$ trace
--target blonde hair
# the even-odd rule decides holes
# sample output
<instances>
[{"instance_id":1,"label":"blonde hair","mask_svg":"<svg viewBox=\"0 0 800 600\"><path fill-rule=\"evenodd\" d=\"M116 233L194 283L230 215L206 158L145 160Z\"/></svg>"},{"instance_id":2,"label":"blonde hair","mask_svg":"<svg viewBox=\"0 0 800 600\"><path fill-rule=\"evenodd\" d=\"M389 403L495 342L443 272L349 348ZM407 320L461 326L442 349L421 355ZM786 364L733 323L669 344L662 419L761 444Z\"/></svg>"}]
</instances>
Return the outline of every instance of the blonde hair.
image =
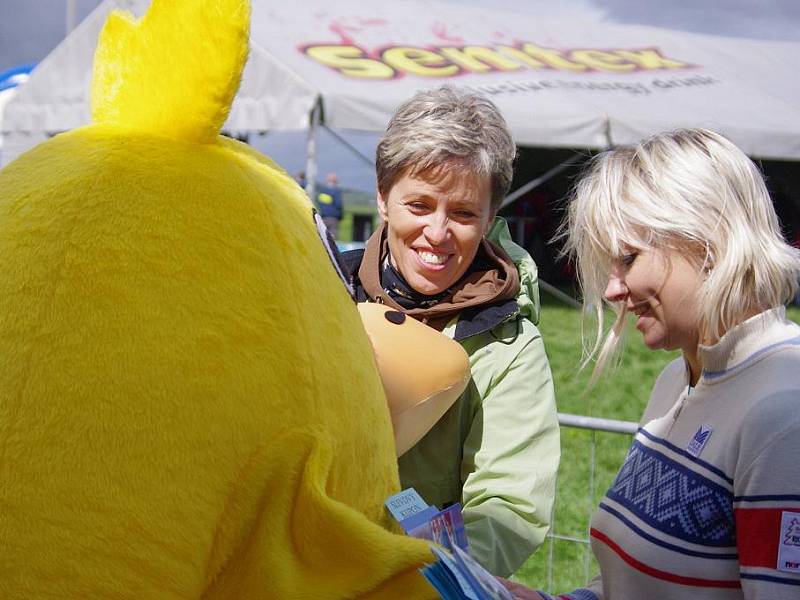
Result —
<instances>
[{"instance_id":1,"label":"blonde hair","mask_svg":"<svg viewBox=\"0 0 800 600\"><path fill-rule=\"evenodd\" d=\"M800 251L786 243L760 170L735 145L717 133L702 129L685 129L656 135L634 146L619 148L596 156L575 188L561 235L566 238L564 253L574 256L585 305L597 319L595 339L585 345L583 367L596 357L593 379L600 375L619 348L626 316L625 306L607 302L603 297L612 263L622 255L624 248L682 251L705 272L704 283L698 291L699 338L712 343L755 308L763 310L787 303L796 293L800 271ZM615 323L604 336L604 305L610 305L618 315Z\"/></svg>"},{"instance_id":2,"label":"blonde hair","mask_svg":"<svg viewBox=\"0 0 800 600\"><path fill-rule=\"evenodd\" d=\"M491 181L491 210L497 211L511 184L516 148L506 122L495 105L488 99L472 91L448 86L419 92L397 109L376 149L376 162L378 189L385 198L397 180L407 169L413 174L425 172L448 161L473 169L476 175L489 177Z\"/></svg>"}]
</instances>

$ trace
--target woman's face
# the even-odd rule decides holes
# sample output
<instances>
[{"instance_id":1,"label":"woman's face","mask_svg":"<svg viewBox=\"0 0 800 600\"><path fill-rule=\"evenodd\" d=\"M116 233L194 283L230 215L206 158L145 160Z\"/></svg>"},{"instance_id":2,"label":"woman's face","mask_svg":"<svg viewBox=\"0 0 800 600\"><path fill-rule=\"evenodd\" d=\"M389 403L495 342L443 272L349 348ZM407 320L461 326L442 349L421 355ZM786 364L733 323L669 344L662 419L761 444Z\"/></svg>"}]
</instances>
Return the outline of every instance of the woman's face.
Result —
<instances>
[{"instance_id":1,"label":"woman's face","mask_svg":"<svg viewBox=\"0 0 800 600\"><path fill-rule=\"evenodd\" d=\"M434 295L444 291L460 279L475 257L482 237L488 230L494 216L490 207L491 193L490 177L478 177L465 167L445 164L422 173L401 175L385 197L378 193L378 209L387 226L387 239L393 265L402 275L411 287L422 294Z\"/></svg>"},{"instance_id":2,"label":"woman's face","mask_svg":"<svg viewBox=\"0 0 800 600\"><path fill-rule=\"evenodd\" d=\"M627 310L637 316L636 327L640 332L647 347L651 349L681 350L690 356L695 354L699 340L699 327L698 292L703 282L702 270L696 263L686 259L685 252L626 249L623 257L613 263L605 294L606 300L625 303Z\"/></svg>"}]
</instances>

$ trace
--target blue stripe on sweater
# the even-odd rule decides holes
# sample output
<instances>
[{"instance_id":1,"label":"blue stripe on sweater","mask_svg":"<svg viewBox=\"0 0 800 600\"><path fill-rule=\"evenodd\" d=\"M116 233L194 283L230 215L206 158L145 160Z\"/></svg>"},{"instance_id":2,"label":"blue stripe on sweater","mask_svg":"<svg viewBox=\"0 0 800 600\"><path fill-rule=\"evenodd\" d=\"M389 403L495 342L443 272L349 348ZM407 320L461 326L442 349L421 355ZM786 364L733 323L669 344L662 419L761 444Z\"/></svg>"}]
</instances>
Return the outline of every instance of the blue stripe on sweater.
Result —
<instances>
[{"instance_id":1,"label":"blue stripe on sweater","mask_svg":"<svg viewBox=\"0 0 800 600\"><path fill-rule=\"evenodd\" d=\"M725 560L738 560L738 552L719 554L689 550L659 539L643 530L635 525L628 519L615 509L602 502L601 501L599 508L613 515L641 537L656 545L684 555L710 559Z\"/></svg>"},{"instance_id":2,"label":"blue stripe on sweater","mask_svg":"<svg viewBox=\"0 0 800 600\"><path fill-rule=\"evenodd\" d=\"M642 434L651 441L664 446L677 454L717 475L733 486L733 479L725 474L721 469L707 462L693 456L686 451L679 448L665 439L656 436L642 428L637 431Z\"/></svg>"},{"instance_id":3,"label":"blue stripe on sweater","mask_svg":"<svg viewBox=\"0 0 800 600\"><path fill-rule=\"evenodd\" d=\"M765 495L743 496L734 496L734 502L774 502L787 501L800 502L800 495L790 495Z\"/></svg>"},{"instance_id":4,"label":"blue stripe on sweater","mask_svg":"<svg viewBox=\"0 0 800 600\"><path fill-rule=\"evenodd\" d=\"M740 579L748 579L765 581L789 585L796 586L800 586L800 580L774 576L758 574L740 573Z\"/></svg>"},{"instance_id":5,"label":"blue stripe on sweater","mask_svg":"<svg viewBox=\"0 0 800 600\"><path fill-rule=\"evenodd\" d=\"M634 440L623 465L606 495L654 530L693 544L714 547L731 547L736 545L733 509L733 496L731 491L653 448Z\"/></svg>"},{"instance_id":6,"label":"blue stripe on sweater","mask_svg":"<svg viewBox=\"0 0 800 600\"><path fill-rule=\"evenodd\" d=\"M592 592L589 589L579 588L565 596L571 600L599 600L597 596Z\"/></svg>"}]
</instances>

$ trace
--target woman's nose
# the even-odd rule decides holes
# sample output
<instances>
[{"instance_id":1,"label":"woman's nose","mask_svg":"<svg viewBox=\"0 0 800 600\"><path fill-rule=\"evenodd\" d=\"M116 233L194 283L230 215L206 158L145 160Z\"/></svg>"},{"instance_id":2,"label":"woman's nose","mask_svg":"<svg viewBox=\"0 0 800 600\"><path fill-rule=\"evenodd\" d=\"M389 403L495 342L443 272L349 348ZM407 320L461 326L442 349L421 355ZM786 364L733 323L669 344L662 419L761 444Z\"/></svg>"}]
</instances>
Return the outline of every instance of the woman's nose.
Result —
<instances>
[{"instance_id":1,"label":"woman's nose","mask_svg":"<svg viewBox=\"0 0 800 600\"><path fill-rule=\"evenodd\" d=\"M447 218L444 218L433 215L431 219L425 227L424 233L429 242L433 245L442 245L447 239L449 231L449 226Z\"/></svg>"},{"instance_id":2,"label":"woman's nose","mask_svg":"<svg viewBox=\"0 0 800 600\"><path fill-rule=\"evenodd\" d=\"M605 299L611 302L617 302L624 301L628 293L628 289L623 279L615 274L610 274L608 282L604 294Z\"/></svg>"}]
</instances>

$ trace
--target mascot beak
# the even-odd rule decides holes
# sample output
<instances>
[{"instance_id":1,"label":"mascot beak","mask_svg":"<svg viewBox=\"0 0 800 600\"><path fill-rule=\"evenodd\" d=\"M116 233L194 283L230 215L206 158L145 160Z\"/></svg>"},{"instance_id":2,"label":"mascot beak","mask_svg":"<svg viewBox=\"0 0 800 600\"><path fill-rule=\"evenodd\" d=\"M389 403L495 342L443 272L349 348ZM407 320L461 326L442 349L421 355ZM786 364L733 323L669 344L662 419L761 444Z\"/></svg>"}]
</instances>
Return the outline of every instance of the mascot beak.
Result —
<instances>
[{"instance_id":1,"label":"mascot beak","mask_svg":"<svg viewBox=\"0 0 800 600\"><path fill-rule=\"evenodd\" d=\"M383 305L371 303L358 303L358 310L371 343L391 414L398 457L403 455L421 439L445 413L465 389L470 379L470 371L467 353L458 343L432 328Z\"/></svg>"}]
</instances>

